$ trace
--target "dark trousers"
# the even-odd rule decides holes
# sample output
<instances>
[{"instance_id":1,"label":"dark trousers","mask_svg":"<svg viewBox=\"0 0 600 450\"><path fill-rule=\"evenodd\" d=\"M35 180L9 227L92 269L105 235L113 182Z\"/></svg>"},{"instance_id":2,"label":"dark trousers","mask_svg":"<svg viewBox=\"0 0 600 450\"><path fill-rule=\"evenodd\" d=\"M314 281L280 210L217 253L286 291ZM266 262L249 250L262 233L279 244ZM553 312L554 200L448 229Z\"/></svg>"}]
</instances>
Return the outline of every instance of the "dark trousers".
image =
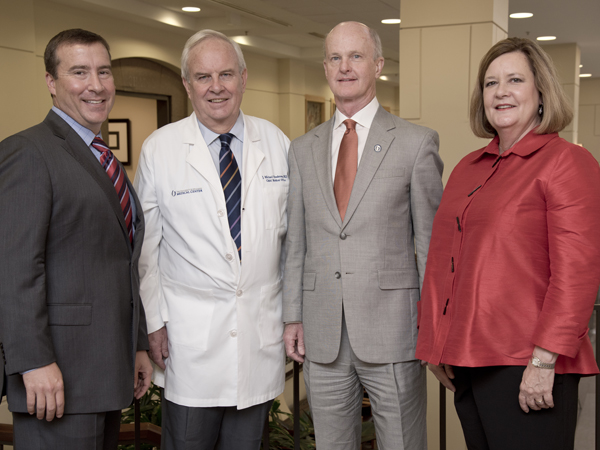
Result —
<instances>
[{"instance_id":1,"label":"dark trousers","mask_svg":"<svg viewBox=\"0 0 600 450\"><path fill-rule=\"evenodd\" d=\"M175 404L165 399L163 394L162 403L162 431L161 450L259 450L267 417L272 404L273 400L244 409L239 410L235 407L188 407Z\"/></svg>"},{"instance_id":2,"label":"dark trousers","mask_svg":"<svg viewBox=\"0 0 600 450\"><path fill-rule=\"evenodd\" d=\"M477 368L454 367L455 378L453 382L456 388L455 405L463 430L468 450L528 450L541 447L545 450L573 450L577 417L579 375L574 374L556 375L553 388L554 408L544 409L539 411L531 410L527 413L521 410L518 400L519 388L525 366L497 366Z\"/></svg>"},{"instance_id":3,"label":"dark trousers","mask_svg":"<svg viewBox=\"0 0 600 450\"><path fill-rule=\"evenodd\" d=\"M15 450L117 450L120 426L121 410L104 413L86 414L68 414L49 422L37 418L26 413L13 413L14 445Z\"/></svg>"}]
</instances>

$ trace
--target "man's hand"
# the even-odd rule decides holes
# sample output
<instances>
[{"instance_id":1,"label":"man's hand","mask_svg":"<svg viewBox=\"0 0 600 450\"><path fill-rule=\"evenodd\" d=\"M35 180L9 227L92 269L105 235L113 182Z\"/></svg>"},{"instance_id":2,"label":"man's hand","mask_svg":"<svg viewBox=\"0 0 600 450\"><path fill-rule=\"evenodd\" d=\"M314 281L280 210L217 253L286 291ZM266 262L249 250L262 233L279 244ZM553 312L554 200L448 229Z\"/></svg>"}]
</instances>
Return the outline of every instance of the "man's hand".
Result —
<instances>
[{"instance_id":1,"label":"man's hand","mask_svg":"<svg viewBox=\"0 0 600 450\"><path fill-rule=\"evenodd\" d=\"M303 327L302 323L289 323L291 324L286 324L283 336L283 338L287 355L292 359L300 363L304 362L305 351L304 342Z\"/></svg>"},{"instance_id":2,"label":"man's hand","mask_svg":"<svg viewBox=\"0 0 600 450\"><path fill-rule=\"evenodd\" d=\"M428 368L443 385L452 392L456 392L456 389L451 380L453 380L455 377L452 366L445 364L436 365L427 363Z\"/></svg>"},{"instance_id":3,"label":"man's hand","mask_svg":"<svg viewBox=\"0 0 600 450\"><path fill-rule=\"evenodd\" d=\"M136 353L134 375L134 395L136 399L140 399L146 392L150 386L153 369L146 351L137 351Z\"/></svg>"},{"instance_id":4,"label":"man's hand","mask_svg":"<svg viewBox=\"0 0 600 450\"><path fill-rule=\"evenodd\" d=\"M64 397L64 387L62 374L56 362L50 364L23 374L23 381L26 389L27 409L30 415L36 414L37 418L41 420L45 417L47 421L52 421L55 417L59 418L63 416L65 404Z\"/></svg>"},{"instance_id":5,"label":"man's hand","mask_svg":"<svg viewBox=\"0 0 600 450\"><path fill-rule=\"evenodd\" d=\"M167 368L163 360L169 357L168 348L168 341L167 330L165 326L156 331L148 335L149 339L149 347L150 345L149 355L153 362L159 367L163 370Z\"/></svg>"}]
</instances>

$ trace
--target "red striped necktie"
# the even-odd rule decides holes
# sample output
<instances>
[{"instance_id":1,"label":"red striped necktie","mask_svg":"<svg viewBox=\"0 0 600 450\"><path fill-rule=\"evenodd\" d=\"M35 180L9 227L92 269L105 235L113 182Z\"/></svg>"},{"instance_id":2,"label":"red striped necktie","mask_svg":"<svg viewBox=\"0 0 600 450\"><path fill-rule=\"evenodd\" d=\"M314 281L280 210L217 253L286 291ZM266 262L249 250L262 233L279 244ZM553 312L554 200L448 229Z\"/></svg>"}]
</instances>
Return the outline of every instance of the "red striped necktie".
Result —
<instances>
[{"instance_id":1,"label":"red striped necktie","mask_svg":"<svg viewBox=\"0 0 600 450\"><path fill-rule=\"evenodd\" d=\"M130 242L133 243L133 232L132 213L130 192L127 184L125 174L114 155L103 140L96 136L91 144L94 148L102 153L100 157L100 162L102 166L111 180L115 188L124 216Z\"/></svg>"}]
</instances>

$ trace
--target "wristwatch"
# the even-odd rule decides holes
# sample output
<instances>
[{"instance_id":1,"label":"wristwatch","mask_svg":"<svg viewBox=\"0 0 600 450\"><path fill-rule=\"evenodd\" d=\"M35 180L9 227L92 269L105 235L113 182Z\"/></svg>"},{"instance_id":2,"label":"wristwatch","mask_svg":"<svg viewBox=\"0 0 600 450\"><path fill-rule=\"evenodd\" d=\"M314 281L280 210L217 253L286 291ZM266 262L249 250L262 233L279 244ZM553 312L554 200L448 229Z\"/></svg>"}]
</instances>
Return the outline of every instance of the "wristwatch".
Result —
<instances>
[{"instance_id":1,"label":"wristwatch","mask_svg":"<svg viewBox=\"0 0 600 450\"><path fill-rule=\"evenodd\" d=\"M554 369L555 367L555 363L545 363L541 361L538 357L533 355L530 361L533 366L544 369Z\"/></svg>"}]
</instances>

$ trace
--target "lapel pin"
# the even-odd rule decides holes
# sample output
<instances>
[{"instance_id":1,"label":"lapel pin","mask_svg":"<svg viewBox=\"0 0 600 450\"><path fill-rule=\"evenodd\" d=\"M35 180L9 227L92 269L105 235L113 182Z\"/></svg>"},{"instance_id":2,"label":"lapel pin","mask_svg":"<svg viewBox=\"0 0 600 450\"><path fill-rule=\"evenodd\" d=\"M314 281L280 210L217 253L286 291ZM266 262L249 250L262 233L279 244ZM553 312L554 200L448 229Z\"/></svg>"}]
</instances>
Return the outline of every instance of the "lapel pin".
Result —
<instances>
[{"instance_id":1,"label":"lapel pin","mask_svg":"<svg viewBox=\"0 0 600 450\"><path fill-rule=\"evenodd\" d=\"M381 145L378 144L374 146L374 151L376 152L380 152L382 149Z\"/></svg>"}]
</instances>

